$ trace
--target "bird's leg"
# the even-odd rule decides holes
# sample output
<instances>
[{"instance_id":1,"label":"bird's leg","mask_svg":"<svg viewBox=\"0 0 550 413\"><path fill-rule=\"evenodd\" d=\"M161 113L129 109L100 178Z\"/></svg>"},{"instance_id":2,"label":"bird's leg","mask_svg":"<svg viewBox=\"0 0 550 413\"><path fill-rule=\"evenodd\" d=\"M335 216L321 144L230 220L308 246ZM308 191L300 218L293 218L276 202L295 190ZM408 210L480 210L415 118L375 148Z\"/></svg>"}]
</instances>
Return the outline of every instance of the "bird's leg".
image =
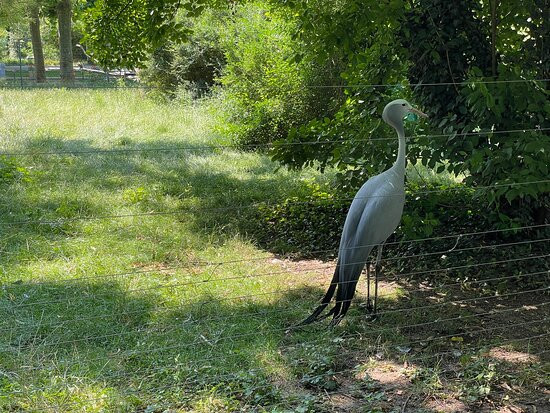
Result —
<instances>
[{"instance_id":1,"label":"bird's leg","mask_svg":"<svg viewBox=\"0 0 550 413\"><path fill-rule=\"evenodd\" d=\"M375 267L375 273L374 298L374 302L373 313L376 314L377 310L378 285L379 273L380 273L381 265L381 260L383 248L383 244L380 244L378 250Z\"/></svg>"},{"instance_id":2,"label":"bird's leg","mask_svg":"<svg viewBox=\"0 0 550 413\"><path fill-rule=\"evenodd\" d=\"M368 312L372 312L373 307L370 295L370 289L371 291L370 285L371 287L370 272L370 263L368 262L366 263L367 279L367 310Z\"/></svg>"}]
</instances>

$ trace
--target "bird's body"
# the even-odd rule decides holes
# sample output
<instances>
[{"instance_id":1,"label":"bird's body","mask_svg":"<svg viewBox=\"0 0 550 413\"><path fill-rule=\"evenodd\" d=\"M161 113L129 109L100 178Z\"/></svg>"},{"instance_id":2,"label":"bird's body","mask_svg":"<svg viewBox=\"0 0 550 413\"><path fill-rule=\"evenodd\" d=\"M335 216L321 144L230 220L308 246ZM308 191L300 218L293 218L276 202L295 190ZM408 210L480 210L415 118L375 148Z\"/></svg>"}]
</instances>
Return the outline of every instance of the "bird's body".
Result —
<instances>
[{"instance_id":1,"label":"bird's body","mask_svg":"<svg viewBox=\"0 0 550 413\"><path fill-rule=\"evenodd\" d=\"M379 175L374 176L365 183L355 196L346 219L339 247L339 275L338 280L341 285L341 300L351 299L355 289L354 280L358 280L363 269L373 248L384 243L387 238L392 234L399 224L402 214L405 200L404 181L404 167L402 171L395 166Z\"/></svg>"},{"instance_id":2,"label":"bird's body","mask_svg":"<svg viewBox=\"0 0 550 413\"><path fill-rule=\"evenodd\" d=\"M371 177L360 189L355 196L348 212L342 233L339 249L338 260L332 282L319 307L302 324L307 324L317 319L320 314L330 301L336 289L336 305L326 316L333 315L335 323L339 321L347 312L361 274L371 252L375 246L379 246L379 250L377 266L378 271L382 245L398 226L400 222L405 201L404 179L406 162L405 155L406 147L403 124L403 116L412 111L426 116L410 106L406 101L400 99L389 103L384 110L383 119L397 130L399 142L399 147L397 159L391 168L378 175Z\"/></svg>"}]
</instances>

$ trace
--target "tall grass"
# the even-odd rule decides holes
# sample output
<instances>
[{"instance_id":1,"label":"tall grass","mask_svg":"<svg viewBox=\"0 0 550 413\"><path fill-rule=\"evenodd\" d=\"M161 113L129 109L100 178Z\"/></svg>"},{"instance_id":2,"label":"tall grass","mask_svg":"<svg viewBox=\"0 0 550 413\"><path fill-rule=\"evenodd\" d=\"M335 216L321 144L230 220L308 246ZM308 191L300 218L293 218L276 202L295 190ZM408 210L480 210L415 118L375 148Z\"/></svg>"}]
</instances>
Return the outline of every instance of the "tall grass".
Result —
<instances>
[{"instance_id":1,"label":"tall grass","mask_svg":"<svg viewBox=\"0 0 550 413\"><path fill-rule=\"evenodd\" d=\"M0 95L1 152L12 152L0 164L0 411L150 412L163 411L330 411L331 405L325 394L342 384L331 371L348 370L344 375L360 390L366 383L352 372L372 354L402 360L394 346L411 340L410 330L391 329L377 334L355 306L344 329L327 330L319 326L287 333L287 329L307 314L330 279L331 266L323 272L319 262L292 264L258 248L248 231L252 203L307 196L312 188L327 187L331 177L308 170L299 173L280 170L264 155L216 147L226 139L213 133L213 120L207 103L186 106L154 101L139 91L42 90L38 91L3 91ZM403 301L404 285L383 286L382 306L420 304L429 297L410 295ZM381 326L393 327L432 319L421 310L382 316ZM475 327L475 321L442 325L447 332ZM42 152L114 150L130 151L47 155ZM439 316L469 314L470 309L443 308ZM168 151L131 151L167 147L188 149ZM374 407L372 398L362 397L361 407ZM536 384L541 377L534 375L521 383ZM417 363L413 369L432 368L432 363ZM362 353L362 358L346 356L348 350ZM414 335L430 335L428 330L416 329ZM376 353L364 349L377 342ZM431 351L442 350L444 343L430 347ZM417 392L430 391L427 381Z\"/></svg>"}]
</instances>

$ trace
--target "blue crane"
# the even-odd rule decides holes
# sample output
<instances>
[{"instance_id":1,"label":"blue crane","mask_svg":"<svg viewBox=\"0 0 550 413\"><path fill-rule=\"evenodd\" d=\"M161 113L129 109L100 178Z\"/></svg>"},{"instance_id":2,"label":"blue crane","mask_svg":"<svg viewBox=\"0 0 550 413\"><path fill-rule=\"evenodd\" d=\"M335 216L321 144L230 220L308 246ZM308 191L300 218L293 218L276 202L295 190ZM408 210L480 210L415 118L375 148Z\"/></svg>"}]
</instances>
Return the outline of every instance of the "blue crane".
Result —
<instances>
[{"instance_id":1,"label":"blue crane","mask_svg":"<svg viewBox=\"0 0 550 413\"><path fill-rule=\"evenodd\" d=\"M426 117L424 113L412 107L406 100L398 99L387 104L383 110L382 119L396 130L399 142L397 159L392 167L382 173L367 180L354 197L346 218L341 238L337 263L331 283L320 305L300 325L308 324L333 315L332 325L337 325L347 313L362 271L373 248L378 245L378 250L375 263L374 296L374 303L371 302L370 291L370 270L367 265L368 289L367 304L370 311L376 313L377 307L378 283L383 245L400 223L405 201L404 183L406 162L406 146L403 121L405 117L411 113ZM319 316L331 301L336 290L336 304L325 316Z\"/></svg>"}]
</instances>

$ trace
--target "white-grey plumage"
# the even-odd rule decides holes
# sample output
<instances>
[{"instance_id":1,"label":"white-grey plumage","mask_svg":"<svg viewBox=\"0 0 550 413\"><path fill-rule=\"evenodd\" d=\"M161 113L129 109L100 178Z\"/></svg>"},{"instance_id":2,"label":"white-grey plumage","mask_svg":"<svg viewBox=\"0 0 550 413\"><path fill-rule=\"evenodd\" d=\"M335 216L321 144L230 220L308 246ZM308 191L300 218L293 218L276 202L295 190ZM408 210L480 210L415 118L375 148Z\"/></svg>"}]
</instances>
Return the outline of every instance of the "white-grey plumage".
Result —
<instances>
[{"instance_id":1,"label":"white-grey plumage","mask_svg":"<svg viewBox=\"0 0 550 413\"><path fill-rule=\"evenodd\" d=\"M399 142L397 159L392 167L382 173L367 180L354 197L345 221L339 248L338 260L332 281L326 294L321 303L310 316L300 324L308 324L316 320L329 303L336 289L336 304L323 318L333 315L333 324L337 324L347 313L362 271L373 248L379 246L375 269L375 282L374 307L370 301L370 287L368 291L368 307L376 312L377 290L377 283L383 244L399 225L405 201L404 183L406 160L406 146L403 121L405 116L412 112L424 117L427 115L412 107L406 100L398 99L386 104L382 116L383 120L396 130ZM370 273L367 265L367 271L370 279Z\"/></svg>"}]
</instances>

